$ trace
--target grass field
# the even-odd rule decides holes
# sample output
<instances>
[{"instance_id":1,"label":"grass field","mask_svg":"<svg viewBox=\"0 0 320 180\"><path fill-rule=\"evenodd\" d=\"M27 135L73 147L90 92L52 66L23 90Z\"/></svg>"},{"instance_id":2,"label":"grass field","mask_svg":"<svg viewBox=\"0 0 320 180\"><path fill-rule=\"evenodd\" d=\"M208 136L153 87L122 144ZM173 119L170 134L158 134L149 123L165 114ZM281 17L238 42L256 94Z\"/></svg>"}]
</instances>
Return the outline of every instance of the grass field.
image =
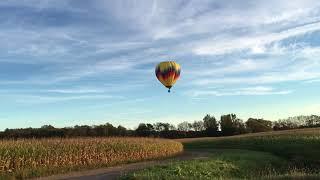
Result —
<instances>
[{"instance_id":1,"label":"grass field","mask_svg":"<svg viewBox=\"0 0 320 180\"><path fill-rule=\"evenodd\" d=\"M320 128L277 132L261 133L227 137L215 138L206 138L184 139L178 140L184 143L185 150L194 151L205 151L211 154L208 158L204 159L174 162L168 165L151 167L147 169L135 172L122 177L124 179L232 179L236 178L249 179L288 179L295 177L313 179L320 179Z\"/></svg>"},{"instance_id":2,"label":"grass field","mask_svg":"<svg viewBox=\"0 0 320 180\"><path fill-rule=\"evenodd\" d=\"M72 139L44 139L4 140L0 141L0 179L20 179L32 177L45 176L57 173L62 173L75 170L102 167L118 164L144 160L162 158L172 156L183 151L182 143L170 140L147 138L74 138Z\"/></svg>"}]
</instances>

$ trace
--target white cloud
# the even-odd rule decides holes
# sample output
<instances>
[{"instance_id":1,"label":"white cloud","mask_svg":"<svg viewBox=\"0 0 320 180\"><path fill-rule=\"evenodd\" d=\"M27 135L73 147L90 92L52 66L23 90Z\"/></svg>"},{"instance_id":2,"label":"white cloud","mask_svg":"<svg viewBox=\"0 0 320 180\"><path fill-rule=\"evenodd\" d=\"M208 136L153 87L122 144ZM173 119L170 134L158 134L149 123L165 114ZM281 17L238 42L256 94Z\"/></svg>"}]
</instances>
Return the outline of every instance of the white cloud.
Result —
<instances>
[{"instance_id":1,"label":"white cloud","mask_svg":"<svg viewBox=\"0 0 320 180\"><path fill-rule=\"evenodd\" d=\"M75 103L64 110L76 109L77 116L83 115L77 107L93 103L91 107L82 107L99 116L95 109L105 113L105 109L118 104L120 110L124 107L135 107L138 103L146 107L144 113L134 113L133 117L115 117L124 122L132 118L135 125L137 120L145 119L149 111L151 119L180 121L182 117L177 116L177 111L167 118L155 111L151 113L148 104L153 103L157 97L152 95L155 91L145 93L137 92L138 88L148 91L155 88L154 66L157 62L172 58L177 60L182 66L182 74L179 84L179 92L192 98L208 98L212 96L266 96L270 99L295 92L292 96L299 95L300 87L296 91L295 86L285 86L289 82L305 81L314 83L320 80L320 50L317 38L320 27L320 0L273 0L231 1L193 0L144 0L91 1L18 0L0 1L0 7L9 9L2 12L5 18L0 23L0 62L3 67L0 76L0 84L8 89L2 88L0 95L3 103L14 105L39 103L44 109L53 113L56 106L44 106L51 103ZM264 106L260 111L269 111L265 114L276 114ZM190 111L188 118L194 121L194 112ZM315 112L318 106L305 111ZM227 110L221 107L221 111L229 111L232 107ZM18 11L9 11L15 7ZM41 112L30 112L36 114Z\"/></svg>"},{"instance_id":2,"label":"white cloud","mask_svg":"<svg viewBox=\"0 0 320 180\"><path fill-rule=\"evenodd\" d=\"M320 82L320 79L313 79L306 81L306 83L316 83Z\"/></svg>"},{"instance_id":3,"label":"white cloud","mask_svg":"<svg viewBox=\"0 0 320 180\"><path fill-rule=\"evenodd\" d=\"M275 90L271 87L257 86L255 87L250 87L234 89L213 90L201 90L190 92L189 93L190 96L197 98L197 97L208 96L242 96L261 95L284 95L289 94L293 92L292 90L282 90L284 91Z\"/></svg>"},{"instance_id":4,"label":"white cloud","mask_svg":"<svg viewBox=\"0 0 320 180\"><path fill-rule=\"evenodd\" d=\"M249 28L260 31L273 30L278 30L287 28L294 24L304 24L314 22L320 19L318 9L320 4L317 0L297 1L289 1L291 2L273 0L268 2L264 1L246 1L244 2L234 1L227 3L220 1L167 1L163 0L159 1L154 0L142 3L121 1L117 1L116 7L112 9L113 15L121 21L127 22L136 28L137 27L147 35L156 40L161 39L169 39L194 35L205 34L213 36L235 29L245 28ZM122 14L124 8L129 16Z\"/></svg>"},{"instance_id":5,"label":"white cloud","mask_svg":"<svg viewBox=\"0 0 320 180\"><path fill-rule=\"evenodd\" d=\"M125 98L121 96L105 95L80 95L74 96L76 95L66 96L58 96L38 95L12 95L8 96L7 94L6 98L9 97L11 97L12 101L14 101L18 103L31 104L36 104L53 103L60 102L71 101L82 100L80 101L99 100L118 99L123 99Z\"/></svg>"},{"instance_id":6,"label":"white cloud","mask_svg":"<svg viewBox=\"0 0 320 180\"><path fill-rule=\"evenodd\" d=\"M234 62L227 63L227 62L221 65L209 68L208 67L208 66L201 69L203 70L199 71L193 71L187 72L193 76L202 77L208 76L215 77L223 75L234 74L246 72L244 73L253 72L254 72L266 70L269 70L280 64L276 60L270 59L263 60L245 59L241 59Z\"/></svg>"},{"instance_id":7,"label":"white cloud","mask_svg":"<svg viewBox=\"0 0 320 180\"><path fill-rule=\"evenodd\" d=\"M297 45L281 46L275 46L274 50L268 51L271 54L266 54L262 57L247 59L233 60L235 59L227 59L217 66L213 64L203 67L196 67L189 73L193 73L188 77L188 84L191 84L204 87L215 85L239 85L248 84L246 85L255 84L271 84L298 81L315 81L320 78L320 74L319 70L320 66L320 61L318 57L320 56L320 51L318 46L310 46L302 44L295 44Z\"/></svg>"},{"instance_id":8,"label":"white cloud","mask_svg":"<svg viewBox=\"0 0 320 180\"><path fill-rule=\"evenodd\" d=\"M315 1L285 3L284 1L260 2L243 3L233 2L231 6L225 3L209 1L173 1L146 1L142 3L137 1L118 1L113 3L107 2L94 2L95 6L89 6L87 11L94 11L96 15L88 14L92 17L99 17L103 23L99 24L104 27L110 22L115 30L120 29L128 30L128 38L118 37L118 34L108 34L102 30L98 31L85 25L54 27L44 27L4 29L0 35L6 43L2 47L8 46L8 55L20 56L28 58L1 58L2 61L42 64L51 63L47 68L56 72L48 77L30 77L30 82L47 82L49 78L51 82L71 81L90 76L95 76L107 73L124 73L141 65L162 60L164 55L168 54L178 58L193 52L199 55L224 55L230 52L248 50L253 54L259 54L282 53L284 47L274 45L270 46L266 45L291 37L314 31L319 29L319 23L310 24L279 32L279 29L284 29L308 22L318 17L316 10L319 4ZM220 73L229 72L253 72L257 70L266 70L272 68L274 64L267 62L256 62L254 58L250 57L241 64L229 65L225 64L216 71ZM48 8L59 9L65 9L65 5L72 2L58 3L49 1L39 3L39 10ZM29 2L25 1L19 5L18 1L12 1L11 5L17 6L28 6ZM201 73L205 75L214 74L216 70L208 70ZM113 56L102 60L99 56ZM120 57L116 52L121 52L126 57ZM179 41L169 42L165 40L176 39ZM271 12L265 10L272 6ZM106 21L112 16L112 22ZM184 61L189 61L189 59L180 58ZM106 13L111 16L105 16L102 12ZM11 3L2 3L6 6ZM15 19L11 19L13 25ZM284 27L282 22L286 22Z\"/></svg>"},{"instance_id":9,"label":"white cloud","mask_svg":"<svg viewBox=\"0 0 320 180\"><path fill-rule=\"evenodd\" d=\"M309 58L318 58L320 54L320 47L313 47L307 46L305 47L301 50L301 54L298 54L298 56Z\"/></svg>"},{"instance_id":10,"label":"white cloud","mask_svg":"<svg viewBox=\"0 0 320 180\"><path fill-rule=\"evenodd\" d=\"M29 55L37 57L51 56L55 56L68 53L68 49L64 48L66 47L58 46L50 46L49 44L45 45L44 44L40 46L37 44L31 44L27 46L17 49L12 50L8 50L8 54L11 55Z\"/></svg>"},{"instance_id":11,"label":"white cloud","mask_svg":"<svg viewBox=\"0 0 320 180\"><path fill-rule=\"evenodd\" d=\"M0 6L9 7L24 7L38 10L38 11L50 9L56 9L68 11L77 12L85 12L85 9L75 8L77 7L73 6L70 0L61 1L49 0L11 0L9 1L0 1Z\"/></svg>"},{"instance_id":12,"label":"white cloud","mask_svg":"<svg viewBox=\"0 0 320 180\"><path fill-rule=\"evenodd\" d=\"M150 68L142 70L138 67L158 62L170 56L175 57L185 64L182 71L187 73L181 77L200 87L215 84L264 84L313 79L319 78L319 73L312 67L318 67L316 61L311 59L317 57L320 51L313 47L306 47L302 50L298 50L290 44L286 46L280 43L287 39L304 35L320 30L318 1L293 1L289 3L284 1L260 1L223 3L218 1L153 1L140 1L95 2L87 8L76 7L85 10L102 27L98 30L84 24L45 27L37 26L22 28L4 28L0 35L5 43L0 45L4 50L8 50L8 54L28 58L0 59L12 62L41 64L45 66L40 72L19 82L23 83L56 84L73 81L88 77L96 77L104 75L118 75L134 71L134 75L143 80L145 74L152 73ZM57 3L49 1L39 3L38 11L50 8L73 12L73 9L65 8L72 2ZM198 69L196 60L190 58L207 57L207 61L217 61L216 54L222 59L230 53L239 53L225 60L219 66L200 60L206 66ZM12 1L12 6L25 6L32 8L26 0L22 2ZM301 56L304 60L300 62L294 60ZM270 56L266 58L256 58L260 55ZM11 18L11 25L15 24L15 18ZM184 58L192 53L196 55L189 58ZM126 33L117 34L121 29ZM4 1L0 5L9 6ZM114 28L114 34L109 30ZM294 52L297 56L292 58ZM3 82L18 83L13 81Z\"/></svg>"},{"instance_id":13,"label":"white cloud","mask_svg":"<svg viewBox=\"0 0 320 180\"><path fill-rule=\"evenodd\" d=\"M96 93L102 93L106 91L102 89L92 89L88 88L86 89L50 89L45 91L47 92L54 93L69 94L81 94Z\"/></svg>"},{"instance_id":14,"label":"white cloud","mask_svg":"<svg viewBox=\"0 0 320 180\"><path fill-rule=\"evenodd\" d=\"M299 71L295 72L280 72L270 73L254 76L234 77L219 78L211 79L208 78L204 79L203 78L198 80L194 81L194 84L204 86L204 85L217 84L232 84L236 85L245 84L267 84L285 82L292 81L296 81L313 79L319 77L320 77L320 72L312 72Z\"/></svg>"},{"instance_id":15,"label":"white cloud","mask_svg":"<svg viewBox=\"0 0 320 180\"><path fill-rule=\"evenodd\" d=\"M237 51L245 50L249 50L253 53L261 53L265 52L266 46L274 42L282 41L282 40L293 37L320 30L320 22L316 22L318 23L314 23L297 27L276 33L271 33L263 34L255 36L243 37L237 37L233 36L216 38L206 42L202 42L193 49L193 52L198 55L216 55L230 53Z\"/></svg>"},{"instance_id":16,"label":"white cloud","mask_svg":"<svg viewBox=\"0 0 320 180\"><path fill-rule=\"evenodd\" d=\"M145 83L137 81L133 81L133 82L123 84L119 83L119 84L114 83L106 84L99 84L96 86L80 86L65 88L46 89L29 91L35 93L42 92L40 93L45 93L47 92L52 93L77 95L78 94L89 94L94 95L108 93L116 93L125 91L129 89L132 90L144 88L142 87L145 86ZM28 92L25 90L21 90L23 91L17 91L20 92ZM13 90L9 90L10 93ZM7 92L9 91L4 91Z\"/></svg>"}]
</instances>

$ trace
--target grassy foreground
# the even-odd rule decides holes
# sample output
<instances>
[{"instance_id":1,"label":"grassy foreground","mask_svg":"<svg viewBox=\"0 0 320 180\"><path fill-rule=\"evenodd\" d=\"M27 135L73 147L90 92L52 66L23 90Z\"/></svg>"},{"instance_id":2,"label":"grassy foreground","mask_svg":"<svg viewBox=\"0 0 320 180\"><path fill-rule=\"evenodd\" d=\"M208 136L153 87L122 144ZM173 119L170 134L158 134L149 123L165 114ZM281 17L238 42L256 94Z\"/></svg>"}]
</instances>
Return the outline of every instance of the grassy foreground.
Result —
<instances>
[{"instance_id":1,"label":"grassy foreground","mask_svg":"<svg viewBox=\"0 0 320 180\"><path fill-rule=\"evenodd\" d=\"M238 136L223 138L215 138L203 140L199 139L195 141L184 141L184 147L187 149L216 149L220 148L237 149L243 149L260 151L269 152L275 155L286 158L292 163L297 166L302 166L306 168L313 168L313 166L318 166L320 163L320 128L313 128L315 129L296 130L290 131L260 134L255 135L250 133L248 136Z\"/></svg>"},{"instance_id":2,"label":"grassy foreground","mask_svg":"<svg viewBox=\"0 0 320 180\"><path fill-rule=\"evenodd\" d=\"M259 134L255 135L254 134L221 138L201 138L186 140L181 140L184 144L186 150L201 151L211 152L211 155L206 159L192 160L186 161L174 162L168 165L152 167L144 170L132 173L121 178L126 179L290 179L294 177L304 179L320 179L319 169L320 167L320 129L311 129L292 131Z\"/></svg>"},{"instance_id":3,"label":"grassy foreground","mask_svg":"<svg viewBox=\"0 0 320 180\"><path fill-rule=\"evenodd\" d=\"M109 166L117 164L152 159L162 158L174 155L183 151L183 147L181 143L171 140L147 138L74 138L72 139L44 139L4 140L0 141L0 179L22 179L32 177L45 176L57 173L62 173L75 170Z\"/></svg>"},{"instance_id":4,"label":"grassy foreground","mask_svg":"<svg viewBox=\"0 0 320 180\"><path fill-rule=\"evenodd\" d=\"M298 169L291 167L289 161L281 157L275 156L270 153L246 150L219 149L211 151L211 156L206 159L191 160L178 162L174 162L168 165L152 167L141 171L135 172L121 178L124 179L167 179L171 180L180 179L250 179L290 179L293 177L298 177L312 179L320 179L320 174L307 172L302 169Z\"/></svg>"}]
</instances>

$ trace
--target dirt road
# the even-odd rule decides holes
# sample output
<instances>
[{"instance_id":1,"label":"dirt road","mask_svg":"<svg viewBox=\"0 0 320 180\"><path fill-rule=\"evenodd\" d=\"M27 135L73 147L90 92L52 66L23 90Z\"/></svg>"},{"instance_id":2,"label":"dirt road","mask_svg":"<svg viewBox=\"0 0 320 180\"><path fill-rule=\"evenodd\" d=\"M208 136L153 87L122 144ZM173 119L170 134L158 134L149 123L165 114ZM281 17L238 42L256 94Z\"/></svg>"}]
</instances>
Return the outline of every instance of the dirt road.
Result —
<instances>
[{"instance_id":1,"label":"dirt road","mask_svg":"<svg viewBox=\"0 0 320 180\"><path fill-rule=\"evenodd\" d=\"M203 159L208 158L209 154L208 152L198 151L186 151L183 153L175 157L163 160L146 161L142 162L127 164L111 167L107 168L103 168L92 170L88 170L77 172L73 172L66 174L55 175L47 177L39 178L36 179L40 180L105 180L109 180L116 179L122 175L127 173L130 172L150 167L157 165L164 165L176 160L184 160L199 159Z\"/></svg>"}]
</instances>

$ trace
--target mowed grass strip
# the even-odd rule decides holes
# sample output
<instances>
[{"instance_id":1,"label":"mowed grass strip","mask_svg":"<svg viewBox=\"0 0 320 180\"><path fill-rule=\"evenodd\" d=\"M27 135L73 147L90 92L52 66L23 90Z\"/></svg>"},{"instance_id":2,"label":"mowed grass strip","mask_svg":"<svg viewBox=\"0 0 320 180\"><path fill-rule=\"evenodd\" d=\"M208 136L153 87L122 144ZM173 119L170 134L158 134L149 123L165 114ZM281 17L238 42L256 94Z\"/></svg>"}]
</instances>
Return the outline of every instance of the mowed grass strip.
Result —
<instances>
[{"instance_id":1,"label":"mowed grass strip","mask_svg":"<svg viewBox=\"0 0 320 180\"><path fill-rule=\"evenodd\" d=\"M212 154L209 159L194 160L175 162L169 165L157 166L123 176L122 179L291 179L295 178L306 179L320 179L320 128L304 129L290 131L261 133L237 136L233 136L220 138L198 138L189 140L185 139L179 141L183 142L185 150L194 151L200 151L211 152Z\"/></svg>"},{"instance_id":2,"label":"mowed grass strip","mask_svg":"<svg viewBox=\"0 0 320 180\"><path fill-rule=\"evenodd\" d=\"M172 156L183 151L183 147L181 143L170 140L150 138L74 138L70 139L35 139L13 140L4 140L0 141L0 179L12 179L16 178L20 179L34 177L52 175L50 174L62 173L80 169L84 169L110 166L118 164L138 161L150 159L157 159Z\"/></svg>"},{"instance_id":3,"label":"mowed grass strip","mask_svg":"<svg viewBox=\"0 0 320 180\"><path fill-rule=\"evenodd\" d=\"M208 159L204 159L181 161L174 162L168 165L156 166L150 168L125 175L120 178L123 180L140 179L157 180L164 179L168 180L185 179L203 180L220 179L291 179L295 178L308 179L320 179L320 173L312 173L306 172L302 169L296 169L290 166L290 162L284 158L279 157L267 152L233 149L220 149L218 150L212 150L211 155Z\"/></svg>"},{"instance_id":4,"label":"mowed grass strip","mask_svg":"<svg viewBox=\"0 0 320 180\"><path fill-rule=\"evenodd\" d=\"M192 138L187 138L177 139L175 140L184 143L199 142L216 140L229 139L233 139L247 137L253 137L272 136L292 135L301 135L306 136L304 135L313 136L320 136L320 128L306 128L302 129L295 129L289 130L273 131L254 133L250 133L233 136L212 137L208 137Z\"/></svg>"},{"instance_id":5,"label":"mowed grass strip","mask_svg":"<svg viewBox=\"0 0 320 180\"><path fill-rule=\"evenodd\" d=\"M196 141L185 141L183 144L186 149L217 149L221 148L236 149L243 149L260 151L269 152L278 156L283 157L289 160L296 165L304 167L313 169L316 167L320 167L320 128L313 128L312 130L308 129L295 131L288 131L280 133L276 132L273 134L268 132L266 135L256 134L257 135L251 134L247 136L236 136L225 138L199 139Z\"/></svg>"}]
</instances>

